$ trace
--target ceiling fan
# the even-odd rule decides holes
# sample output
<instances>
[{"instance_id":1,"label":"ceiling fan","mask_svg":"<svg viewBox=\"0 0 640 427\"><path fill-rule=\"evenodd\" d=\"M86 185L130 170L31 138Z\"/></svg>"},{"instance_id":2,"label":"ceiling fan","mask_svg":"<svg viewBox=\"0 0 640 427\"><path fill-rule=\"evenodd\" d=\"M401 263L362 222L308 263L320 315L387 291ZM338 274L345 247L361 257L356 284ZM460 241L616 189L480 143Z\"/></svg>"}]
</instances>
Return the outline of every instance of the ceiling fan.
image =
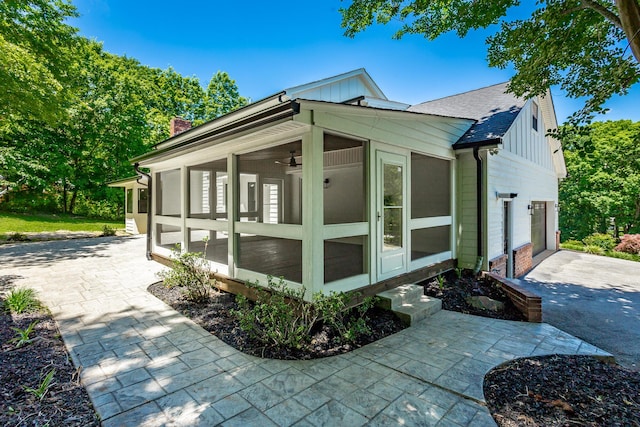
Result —
<instances>
[{"instance_id":1,"label":"ceiling fan","mask_svg":"<svg viewBox=\"0 0 640 427\"><path fill-rule=\"evenodd\" d=\"M291 156L289 160L290 161L285 161L285 162L277 160L275 162L276 164L283 165L291 167L295 167L302 166L302 163L298 163L296 160L295 155L295 150L291 150L293 151L290 151Z\"/></svg>"}]
</instances>

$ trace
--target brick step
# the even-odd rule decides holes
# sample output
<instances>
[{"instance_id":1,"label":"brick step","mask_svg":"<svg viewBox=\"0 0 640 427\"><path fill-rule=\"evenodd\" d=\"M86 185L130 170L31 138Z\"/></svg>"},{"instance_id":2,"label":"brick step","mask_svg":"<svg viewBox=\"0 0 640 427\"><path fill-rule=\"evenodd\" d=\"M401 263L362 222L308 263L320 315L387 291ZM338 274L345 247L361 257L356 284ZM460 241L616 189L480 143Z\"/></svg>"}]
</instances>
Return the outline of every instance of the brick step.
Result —
<instances>
[{"instance_id":1,"label":"brick step","mask_svg":"<svg viewBox=\"0 0 640 427\"><path fill-rule=\"evenodd\" d=\"M439 299L423 295L424 291L423 287L418 285L408 284L410 285L403 285L394 289L385 291L378 294L380 298L379 306L392 311L406 324L412 325L441 310L442 303Z\"/></svg>"}]
</instances>

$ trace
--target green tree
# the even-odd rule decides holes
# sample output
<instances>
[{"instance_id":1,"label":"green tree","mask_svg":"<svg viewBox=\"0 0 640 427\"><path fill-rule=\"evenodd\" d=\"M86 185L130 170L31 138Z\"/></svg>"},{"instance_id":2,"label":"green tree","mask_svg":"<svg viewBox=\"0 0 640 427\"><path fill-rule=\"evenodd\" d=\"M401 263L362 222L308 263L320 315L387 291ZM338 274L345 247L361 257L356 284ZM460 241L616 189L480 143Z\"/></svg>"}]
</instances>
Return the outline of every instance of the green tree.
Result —
<instances>
[{"instance_id":1,"label":"green tree","mask_svg":"<svg viewBox=\"0 0 640 427\"><path fill-rule=\"evenodd\" d=\"M64 22L69 18L77 15L75 8L68 2L61 0L0 0L0 89L0 122L21 117L31 118L51 122L60 117L71 87L72 79L72 67L77 38L75 29Z\"/></svg>"},{"instance_id":2,"label":"green tree","mask_svg":"<svg viewBox=\"0 0 640 427\"><path fill-rule=\"evenodd\" d=\"M613 225L616 236L621 232L626 233L640 232L640 122L624 121L597 122L583 128L565 126L562 130L563 136L562 141L567 167L568 177L560 183L560 198L561 202L560 223L563 239L581 239L595 232L604 233Z\"/></svg>"},{"instance_id":3,"label":"green tree","mask_svg":"<svg viewBox=\"0 0 640 427\"><path fill-rule=\"evenodd\" d=\"M240 96L238 88L234 80L225 72L218 71L212 77L209 83L206 91L205 112L204 118L207 122L244 106L248 104L248 99Z\"/></svg>"},{"instance_id":4,"label":"green tree","mask_svg":"<svg viewBox=\"0 0 640 427\"><path fill-rule=\"evenodd\" d=\"M586 97L585 107L573 116L575 122L590 120L595 113L603 112L603 103L615 94L625 94L640 78L640 3L636 0L540 0L528 19L507 20L507 14L517 7L530 8L530 5L520 6L520 0L351 0L349 7L341 9L345 34L351 37L375 23L386 24L397 19L403 24L393 37L400 38L406 34L419 34L432 41L446 32L455 32L462 38L471 30L499 26L495 34L487 39L489 65L500 68L512 65L516 72L510 82L509 90L519 96L543 95L550 86L559 85L572 98Z\"/></svg>"}]
</instances>

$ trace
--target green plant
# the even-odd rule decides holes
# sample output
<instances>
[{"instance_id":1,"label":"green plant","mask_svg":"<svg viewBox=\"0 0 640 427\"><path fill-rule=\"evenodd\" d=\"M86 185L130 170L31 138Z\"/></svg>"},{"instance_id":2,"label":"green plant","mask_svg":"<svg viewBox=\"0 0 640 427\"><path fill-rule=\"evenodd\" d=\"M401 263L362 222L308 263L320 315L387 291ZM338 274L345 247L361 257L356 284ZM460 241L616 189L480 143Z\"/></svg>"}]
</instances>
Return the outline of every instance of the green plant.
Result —
<instances>
[{"instance_id":1,"label":"green plant","mask_svg":"<svg viewBox=\"0 0 640 427\"><path fill-rule=\"evenodd\" d=\"M581 241L571 239L561 243L561 246L567 245L572 246L584 246L584 243Z\"/></svg>"},{"instance_id":2,"label":"green plant","mask_svg":"<svg viewBox=\"0 0 640 427\"><path fill-rule=\"evenodd\" d=\"M605 254L605 250L601 247L596 245L586 245L588 246L584 246L584 252L591 254L599 255L603 255Z\"/></svg>"},{"instance_id":3,"label":"green plant","mask_svg":"<svg viewBox=\"0 0 640 427\"><path fill-rule=\"evenodd\" d=\"M15 233L10 233L7 237L7 241L21 242L30 241L29 237L25 234L18 232L13 232Z\"/></svg>"},{"instance_id":4,"label":"green plant","mask_svg":"<svg viewBox=\"0 0 640 427\"><path fill-rule=\"evenodd\" d=\"M40 302L37 300L35 291L33 289L25 288L17 288L11 290L5 299L4 304L5 309L13 313L19 314L24 312L35 311L41 308Z\"/></svg>"},{"instance_id":5,"label":"green plant","mask_svg":"<svg viewBox=\"0 0 640 427\"><path fill-rule=\"evenodd\" d=\"M102 236L115 236L116 232L116 229L113 228L108 225L104 224L102 228Z\"/></svg>"},{"instance_id":6,"label":"green plant","mask_svg":"<svg viewBox=\"0 0 640 427\"><path fill-rule=\"evenodd\" d=\"M55 374L55 369L51 369L45 376L37 388L32 388L24 386L23 387L26 392L30 393L40 400L42 400L51 387L54 385L53 378Z\"/></svg>"},{"instance_id":7,"label":"green plant","mask_svg":"<svg viewBox=\"0 0 640 427\"><path fill-rule=\"evenodd\" d=\"M209 263L205 256L209 239L204 239L205 245L204 252L191 252L181 253L179 247L175 248L172 255L172 267L158 273L158 277L164 281L165 286L170 287L180 286L185 288L184 293L187 299L194 302L205 302L209 297L209 292L213 286L211 282L211 268Z\"/></svg>"},{"instance_id":8,"label":"green plant","mask_svg":"<svg viewBox=\"0 0 640 427\"><path fill-rule=\"evenodd\" d=\"M440 275L435 278L438 285L439 289L444 289L445 285L445 279L443 275Z\"/></svg>"},{"instance_id":9,"label":"green plant","mask_svg":"<svg viewBox=\"0 0 640 427\"><path fill-rule=\"evenodd\" d=\"M606 252L606 256L614 258L622 259L632 261L636 261L636 262L640 261L640 255L637 255L629 253L624 252L620 252L613 250L615 251L608 251Z\"/></svg>"},{"instance_id":10,"label":"green plant","mask_svg":"<svg viewBox=\"0 0 640 427\"><path fill-rule=\"evenodd\" d=\"M616 245L616 239L612 236L608 234L600 233L594 233L584 238L583 241L586 246L596 246L600 247L603 251L612 250Z\"/></svg>"},{"instance_id":11,"label":"green plant","mask_svg":"<svg viewBox=\"0 0 640 427\"><path fill-rule=\"evenodd\" d=\"M457 278L459 279L462 278L463 272L463 268L459 267L456 267L454 270Z\"/></svg>"},{"instance_id":12,"label":"green plant","mask_svg":"<svg viewBox=\"0 0 640 427\"><path fill-rule=\"evenodd\" d=\"M11 329L16 332L16 336L9 341L10 343L15 344L17 348L21 347L26 344L29 344L32 340L30 337L33 332L36 325L37 325L38 321L37 320L30 323L27 328L24 329L12 327Z\"/></svg>"},{"instance_id":13,"label":"green plant","mask_svg":"<svg viewBox=\"0 0 640 427\"><path fill-rule=\"evenodd\" d=\"M259 287L258 282L254 283L248 282L247 285L256 292L256 301L252 304L245 296L237 295L238 309L231 312L239 319L241 329L248 333L251 337L267 345L283 347L301 348L303 344L307 342L309 334L318 317L311 304L303 300L306 291L305 287L295 288L288 287L281 277L277 282L269 275L266 289Z\"/></svg>"},{"instance_id":14,"label":"green plant","mask_svg":"<svg viewBox=\"0 0 640 427\"><path fill-rule=\"evenodd\" d=\"M576 244L568 243L563 243L559 246L563 249L579 251L584 251L585 245L581 243Z\"/></svg>"},{"instance_id":15,"label":"green plant","mask_svg":"<svg viewBox=\"0 0 640 427\"><path fill-rule=\"evenodd\" d=\"M353 342L361 335L368 335L372 332L367 323L366 312L375 305L377 298L373 297L367 297L358 305L350 309L350 305L354 299L360 297L360 294L351 292L347 293L342 292L338 293L332 292L328 295L318 294L314 295L314 307L319 313L322 319L326 324L334 329L344 341Z\"/></svg>"}]
</instances>

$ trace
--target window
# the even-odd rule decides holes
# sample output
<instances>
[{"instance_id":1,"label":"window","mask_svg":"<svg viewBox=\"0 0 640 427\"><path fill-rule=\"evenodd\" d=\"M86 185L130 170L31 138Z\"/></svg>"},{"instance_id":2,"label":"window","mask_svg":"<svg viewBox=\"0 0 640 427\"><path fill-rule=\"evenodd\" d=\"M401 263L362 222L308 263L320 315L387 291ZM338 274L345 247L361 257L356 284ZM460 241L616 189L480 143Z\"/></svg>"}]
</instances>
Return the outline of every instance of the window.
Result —
<instances>
[{"instance_id":1,"label":"window","mask_svg":"<svg viewBox=\"0 0 640 427\"><path fill-rule=\"evenodd\" d=\"M532 104L532 128L536 131L538 131L538 106L534 101Z\"/></svg>"},{"instance_id":2,"label":"window","mask_svg":"<svg viewBox=\"0 0 640 427\"><path fill-rule=\"evenodd\" d=\"M148 189L146 188L140 188L142 189L138 189L138 213L147 213L148 211Z\"/></svg>"},{"instance_id":3,"label":"window","mask_svg":"<svg viewBox=\"0 0 640 427\"><path fill-rule=\"evenodd\" d=\"M129 213L133 213L133 189L127 189L126 192L126 212Z\"/></svg>"},{"instance_id":4,"label":"window","mask_svg":"<svg viewBox=\"0 0 640 427\"><path fill-rule=\"evenodd\" d=\"M227 180L227 159L221 159L207 163L190 167L189 170L189 209L188 218L196 218L226 220L227 216L226 198Z\"/></svg>"}]
</instances>

